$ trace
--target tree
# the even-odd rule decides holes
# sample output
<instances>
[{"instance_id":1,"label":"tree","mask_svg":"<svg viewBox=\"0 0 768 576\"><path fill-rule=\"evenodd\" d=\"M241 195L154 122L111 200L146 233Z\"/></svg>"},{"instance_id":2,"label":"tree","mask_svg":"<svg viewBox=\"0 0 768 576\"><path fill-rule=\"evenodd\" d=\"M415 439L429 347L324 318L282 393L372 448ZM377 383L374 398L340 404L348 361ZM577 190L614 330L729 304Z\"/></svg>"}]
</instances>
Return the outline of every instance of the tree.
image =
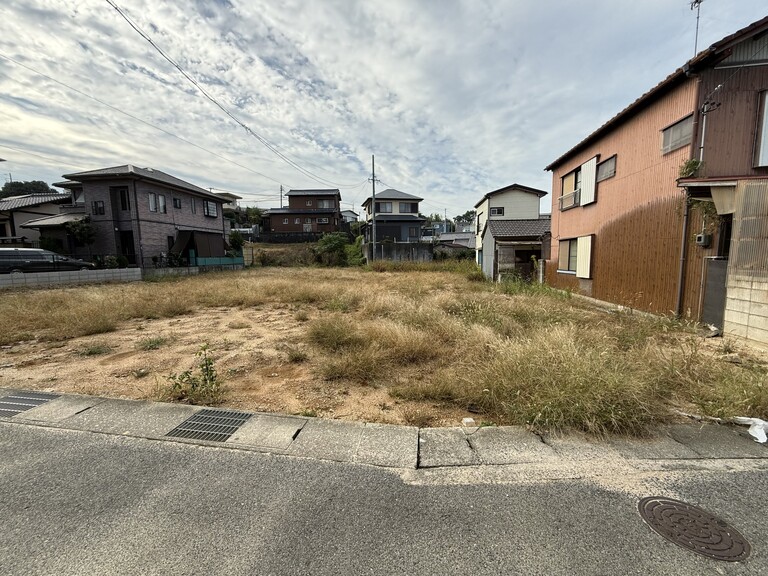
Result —
<instances>
[{"instance_id":1,"label":"tree","mask_svg":"<svg viewBox=\"0 0 768 576\"><path fill-rule=\"evenodd\" d=\"M241 233L237 230L231 230L229 237L229 244L233 251L239 254L241 253L245 241Z\"/></svg>"},{"instance_id":2,"label":"tree","mask_svg":"<svg viewBox=\"0 0 768 576\"><path fill-rule=\"evenodd\" d=\"M256 225L261 223L262 214L263 210L257 207L246 207L245 213L246 217L246 222L251 225Z\"/></svg>"},{"instance_id":3,"label":"tree","mask_svg":"<svg viewBox=\"0 0 768 576\"><path fill-rule=\"evenodd\" d=\"M467 210L464 214L455 216L454 220L457 225L464 224L470 224L474 222L476 215L476 210Z\"/></svg>"},{"instance_id":4,"label":"tree","mask_svg":"<svg viewBox=\"0 0 768 576\"><path fill-rule=\"evenodd\" d=\"M317 243L314 249L316 259L318 262L327 266L347 266L347 252L346 248L349 243L349 240L346 234L340 232L324 234Z\"/></svg>"},{"instance_id":5,"label":"tree","mask_svg":"<svg viewBox=\"0 0 768 576\"><path fill-rule=\"evenodd\" d=\"M0 191L0 198L5 198L11 196L18 196L32 194L47 194L56 193L56 191L50 188L46 182L42 181L18 181L5 183Z\"/></svg>"},{"instance_id":6,"label":"tree","mask_svg":"<svg viewBox=\"0 0 768 576\"><path fill-rule=\"evenodd\" d=\"M95 241L96 237L96 233L87 216L86 218L82 220L69 222L65 224L65 228L73 237L77 244L88 246L89 256L90 257L91 246Z\"/></svg>"}]
</instances>

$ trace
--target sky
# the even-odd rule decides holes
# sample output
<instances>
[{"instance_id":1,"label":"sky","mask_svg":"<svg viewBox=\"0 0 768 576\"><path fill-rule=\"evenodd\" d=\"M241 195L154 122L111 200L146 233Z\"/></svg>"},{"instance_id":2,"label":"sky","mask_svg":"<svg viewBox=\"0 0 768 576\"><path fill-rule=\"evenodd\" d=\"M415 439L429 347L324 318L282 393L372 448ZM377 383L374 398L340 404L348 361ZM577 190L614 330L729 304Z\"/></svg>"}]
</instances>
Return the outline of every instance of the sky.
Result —
<instances>
[{"instance_id":1,"label":"sky","mask_svg":"<svg viewBox=\"0 0 768 576\"><path fill-rule=\"evenodd\" d=\"M279 207L281 189L340 188L343 208L361 212L360 205L371 193L372 155L375 159L376 190L392 188L424 198L420 211L455 216L470 210L487 192L515 183L551 191L551 174L543 168L693 56L697 17L688 0L374 0L190 0L182 2L130 0L4 0L0 5L0 159L0 179L61 181L63 174L127 164L158 169L202 187L239 194L242 206ZM699 51L768 14L766 0L705 0L700 4ZM179 67L168 61L124 19L116 7ZM542 212L550 212L551 195L542 198ZM205 96L178 68L206 92Z\"/></svg>"}]
</instances>

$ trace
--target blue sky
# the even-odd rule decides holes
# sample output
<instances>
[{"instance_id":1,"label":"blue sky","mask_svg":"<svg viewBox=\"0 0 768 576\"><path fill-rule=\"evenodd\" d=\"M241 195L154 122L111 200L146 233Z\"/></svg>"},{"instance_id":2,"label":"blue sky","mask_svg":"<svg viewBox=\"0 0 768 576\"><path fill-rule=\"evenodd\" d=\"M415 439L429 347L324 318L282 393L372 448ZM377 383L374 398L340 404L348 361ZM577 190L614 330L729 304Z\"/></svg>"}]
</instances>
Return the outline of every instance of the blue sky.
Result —
<instances>
[{"instance_id":1,"label":"blue sky","mask_svg":"<svg viewBox=\"0 0 768 576\"><path fill-rule=\"evenodd\" d=\"M0 6L0 158L0 177L58 182L64 173L130 163L162 170L201 186L243 195L245 204L271 208L279 204L279 188L340 188L345 208L359 208L370 192L371 154L376 156L377 189L391 187L423 197L422 212L456 215L470 209L487 192L515 182L551 191L551 177L543 168L694 55L695 14L688 0L584 0L569 3L562 0L321 1L203 0L183 2L120 0L113 1L201 86L252 132L245 130L200 93L104 0L4 0ZM765 0L704 0L701 6L699 50L767 14ZM543 200L543 211L549 211L549 195Z\"/></svg>"}]
</instances>

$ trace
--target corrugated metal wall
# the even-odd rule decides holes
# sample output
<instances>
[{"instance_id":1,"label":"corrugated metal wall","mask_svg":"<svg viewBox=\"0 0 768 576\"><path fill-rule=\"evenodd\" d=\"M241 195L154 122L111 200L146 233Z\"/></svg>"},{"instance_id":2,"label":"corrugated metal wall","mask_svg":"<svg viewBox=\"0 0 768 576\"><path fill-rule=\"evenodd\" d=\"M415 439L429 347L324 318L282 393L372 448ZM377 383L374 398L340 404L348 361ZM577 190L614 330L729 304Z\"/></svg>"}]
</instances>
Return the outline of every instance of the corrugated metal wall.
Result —
<instances>
[{"instance_id":1,"label":"corrugated metal wall","mask_svg":"<svg viewBox=\"0 0 768 576\"><path fill-rule=\"evenodd\" d=\"M733 227L734 249L731 253L731 260L728 273L755 278L768 278L768 180L755 180L753 181L741 181L737 187L735 197L735 209Z\"/></svg>"}]
</instances>

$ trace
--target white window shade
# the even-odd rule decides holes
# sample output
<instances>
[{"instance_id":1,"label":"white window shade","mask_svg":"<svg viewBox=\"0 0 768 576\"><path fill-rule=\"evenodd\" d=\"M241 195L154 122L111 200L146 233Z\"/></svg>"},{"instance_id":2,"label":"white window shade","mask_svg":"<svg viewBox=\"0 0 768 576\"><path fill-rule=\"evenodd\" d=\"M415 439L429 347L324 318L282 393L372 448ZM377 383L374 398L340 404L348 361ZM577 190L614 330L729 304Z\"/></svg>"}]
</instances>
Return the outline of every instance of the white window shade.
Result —
<instances>
[{"instance_id":1,"label":"white window shade","mask_svg":"<svg viewBox=\"0 0 768 576\"><path fill-rule=\"evenodd\" d=\"M591 278L591 262L592 244L593 236L585 236L577 238L577 251L576 276L579 278Z\"/></svg>"},{"instance_id":2,"label":"white window shade","mask_svg":"<svg viewBox=\"0 0 768 576\"><path fill-rule=\"evenodd\" d=\"M583 206L595 202L596 179L597 165L597 157L594 157L581 166L581 189L580 204Z\"/></svg>"}]
</instances>

